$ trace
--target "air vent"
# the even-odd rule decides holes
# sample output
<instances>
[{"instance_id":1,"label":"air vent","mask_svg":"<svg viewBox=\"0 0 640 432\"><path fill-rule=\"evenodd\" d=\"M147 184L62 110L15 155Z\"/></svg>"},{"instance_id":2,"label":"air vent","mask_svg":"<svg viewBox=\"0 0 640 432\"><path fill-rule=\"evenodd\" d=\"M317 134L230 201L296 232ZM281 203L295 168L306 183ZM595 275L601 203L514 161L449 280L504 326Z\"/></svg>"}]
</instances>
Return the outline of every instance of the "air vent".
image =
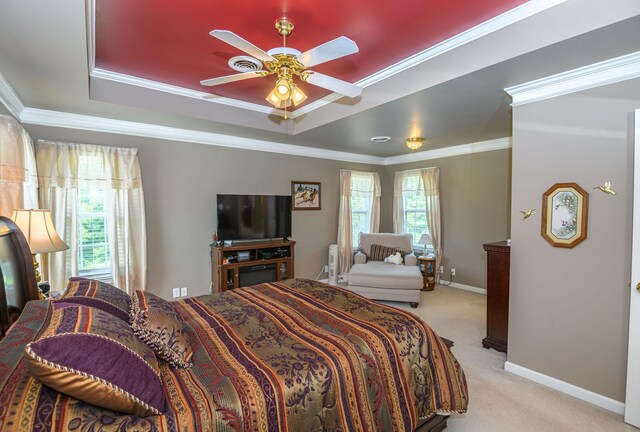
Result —
<instances>
[{"instance_id":1,"label":"air vent","mask_svg":"<svg viewBox=\"0 0 640 432\"><path fill-rule=\"evenodd\" d=\"M258 60L252 57L246 56L237 56L232 58L228 62L229 66L233 69L239 72L245 72L258 71L262 69L263 67L262 63Z\"/></svg>"},{"instance_id":2,"label":"air vent","mask_svg":"<svg viewBox=\"0 0 640 432\"><path fill-rule=\"evenodd\" d=\"M383 143L389 141L391 138L388 136L375 136L369 139L372 140L370 141L377 143Z\"/></svg>"}]
</instances>

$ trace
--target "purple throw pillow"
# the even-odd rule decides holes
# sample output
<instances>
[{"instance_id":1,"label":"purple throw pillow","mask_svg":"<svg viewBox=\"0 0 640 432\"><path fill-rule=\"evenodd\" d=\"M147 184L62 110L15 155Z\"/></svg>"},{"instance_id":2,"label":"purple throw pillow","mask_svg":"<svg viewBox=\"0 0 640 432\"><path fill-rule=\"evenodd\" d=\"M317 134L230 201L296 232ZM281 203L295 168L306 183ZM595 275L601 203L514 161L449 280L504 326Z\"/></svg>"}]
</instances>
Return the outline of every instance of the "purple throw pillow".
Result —
<instances>
[{"instance_id":1,"label":"purple throw pillow","mask_svg":"<svg viewBox=\"0 0 640 432\"><path fill-rule=\"evenodd\" d=\"M140 416L158 415L165 411L166 399L156 357L152 350L137 339L132 330L126 323L99 309L79 305L67 306L54 311L47 327L40 337L26 346L25 351L26 364L31 374L53 389L88 403L115 411Z\"/></svg>"},{"instance_id":2,"label":"purple throw pillow","mask_svg":"<svg viewBox=\"0 0 640 432\"><path fill-rule=\"evenodd\" d=\"M129 313L131 302L131 297L126 293L120 289L112 285L96 280L78 277L74 277L69 280L67 288L63 296L54 302L56 308L69 303L93 307L107 312L129 323Z\"/></svg>"}]
</instances>

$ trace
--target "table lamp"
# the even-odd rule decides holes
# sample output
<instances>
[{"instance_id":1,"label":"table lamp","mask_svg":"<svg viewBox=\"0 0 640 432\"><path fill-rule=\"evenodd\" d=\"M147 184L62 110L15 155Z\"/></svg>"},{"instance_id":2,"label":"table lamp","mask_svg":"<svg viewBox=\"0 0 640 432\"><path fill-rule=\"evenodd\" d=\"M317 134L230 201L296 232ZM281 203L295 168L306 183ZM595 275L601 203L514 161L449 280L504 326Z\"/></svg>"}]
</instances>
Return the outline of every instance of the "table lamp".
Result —
<instances>
[{"instance_id":1,"label":"table lamp","mask_svg":"<svg viewBox=\"0 0 640 432\"><path fill-rule=\"evenodd\" d=\"M422 234L418 243L424 245L424 248L422 257L424 257L428 254L426 254L427 250L427 245L431 245L432 244L432 240L429 234L425 233L426 234Z\"/></svg>"},{"instance_id":2,"label":"table lamp","mask_svg":"<svg viewBox=\"0 0 640 432\"><path fill-rule=\"evenodd\" d=\"M21 230L24 235L29 246L32 254L36 277L36 281L39 283L41 279L38 269L39 265L36 260L35 254L40 253L46 253L60 251L70 248L58 235L53 224L50 210L24 209L13 210L11 218Z\"/></svg>"}]
</instances>

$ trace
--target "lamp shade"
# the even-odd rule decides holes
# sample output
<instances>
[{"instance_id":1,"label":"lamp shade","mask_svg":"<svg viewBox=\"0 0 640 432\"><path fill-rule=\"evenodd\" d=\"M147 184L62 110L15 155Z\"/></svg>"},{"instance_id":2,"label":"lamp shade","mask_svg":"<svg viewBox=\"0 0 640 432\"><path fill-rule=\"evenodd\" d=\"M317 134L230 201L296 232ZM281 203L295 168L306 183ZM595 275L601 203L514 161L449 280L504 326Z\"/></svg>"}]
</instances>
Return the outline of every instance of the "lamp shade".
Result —
<instances>
[{"instance_id":1,"label":"lamp shade","mask_svg":"<svg viewBox=\"0 0 640 432\"><path fill-rule=\"evenodd\" d=\"M58 235L53 224L50 210L39 210L19 209L12 212L12 219L23 233L29 245L32 254L54 252L68 249L69 247Z\"/></svg>"},{"instance_id":2,"label":"lamp shade","mask_svg":"<svg viewBox=\"0 0 640 432\"><path fill-rule=\"evenodd\" d=\"M418 243L419 244L427 245L432 244L432 240L429 234L427 233L423 234L422 235Z\"/></svg>"}]
</instances>

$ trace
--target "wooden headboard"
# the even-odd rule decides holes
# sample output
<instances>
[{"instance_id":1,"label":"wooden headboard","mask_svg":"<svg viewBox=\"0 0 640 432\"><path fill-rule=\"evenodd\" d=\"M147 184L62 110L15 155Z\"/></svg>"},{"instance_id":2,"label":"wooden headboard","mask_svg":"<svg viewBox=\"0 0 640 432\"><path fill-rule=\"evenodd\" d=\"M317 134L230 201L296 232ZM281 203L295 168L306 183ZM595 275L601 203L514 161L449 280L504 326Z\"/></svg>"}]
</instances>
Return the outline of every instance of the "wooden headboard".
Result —
<instances>
[{"instance_id":1,"label":"wooden headboard","mask_svg":"<svg viewBox=\"0 0 640 432\"><path fill-rule=\"evenodd\" d=\"M25 237L15 223L9 218L0 216L0 339L2 339L10 326L17 318L16 316L21 312L28 301L35 300L39 298L34 267L30 250Z\"/></svg>"}]
</instances>

